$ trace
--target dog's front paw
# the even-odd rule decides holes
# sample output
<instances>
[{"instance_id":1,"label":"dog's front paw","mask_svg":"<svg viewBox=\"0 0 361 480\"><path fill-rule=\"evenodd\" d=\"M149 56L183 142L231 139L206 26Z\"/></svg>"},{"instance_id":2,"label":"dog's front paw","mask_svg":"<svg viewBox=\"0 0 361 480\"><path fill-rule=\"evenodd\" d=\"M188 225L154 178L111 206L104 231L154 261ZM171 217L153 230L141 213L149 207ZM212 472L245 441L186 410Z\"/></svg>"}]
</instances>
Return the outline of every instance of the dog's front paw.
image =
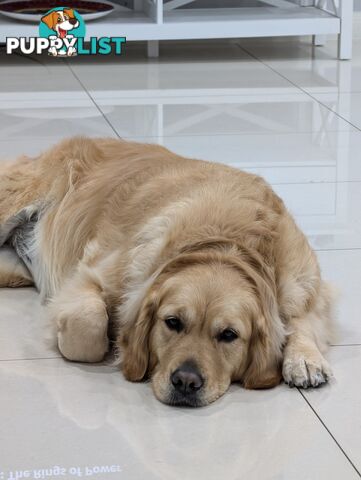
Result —
<instances>
[{"instance_id":1,"label":"dog's front paw","mask_svg":"<svg viewBox=\"0 0 361 480\"><path fill-rule=\"evenodd\" d=\"M328 363L319 352L315 352L306 355L299 352L286 353L283 365L283 377L285 382L291 387L295 386L304 388L313 387L317 387L327 382L332 376L332 372Z\"/></svg>"}]
</instances>

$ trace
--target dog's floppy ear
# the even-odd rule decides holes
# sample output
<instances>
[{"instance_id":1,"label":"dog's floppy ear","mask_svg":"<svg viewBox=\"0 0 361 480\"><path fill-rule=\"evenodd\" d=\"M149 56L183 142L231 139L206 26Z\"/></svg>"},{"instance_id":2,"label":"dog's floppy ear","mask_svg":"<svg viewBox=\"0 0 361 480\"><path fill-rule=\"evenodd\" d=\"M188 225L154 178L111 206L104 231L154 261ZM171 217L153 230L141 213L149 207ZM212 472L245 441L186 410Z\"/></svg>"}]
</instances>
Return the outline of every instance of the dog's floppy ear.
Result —
<instances>
[{"instance_id":1,"label":"dog's floppy ear","mask_svg":"<svg viewBox=\"0 0 361 480\"><path fill-rule=\"evenodd\" d=\"M261 315L254 323L249 348L248 366L243 377L243 384L245 388L252 389L262 389L274 387L280 383L282 377L281 372L281 352L280 345L274 342L268 328L266 319Z\"/></svg>"},{"instance_id":2,"label":"dog's floppy ear","mask_svg":"<svg viewBox=\"0 0 361 480\"><path fill-rule=\"evenodd\" d=\"M70 18L75 18L74 11L73 9L64 9L63 12L67 14Z\"/></svg>"},{"instance_id":3,"label":"dog's floppy ear","mask_svg":"<svg viewBox=\"0 0 361 480\"><path fill-rule=\"evenodd\" d=\"M151 354L149 344L149 338L154 322L155 305L152 297L149 297L142 305L135 321L125 327L121 333L117 343L122 351L121 369L126 379L132 381L140 381L144 379L149 369Z\"/></svg>"},{"instance_id":4,"label":"dog's floppy ear","mask_svg":"<svg viewBox=\"0 0 361 480\"><path fill-rule=\"evenodd\" d=\"M274 271L256 255L249 252L245 255L246 261L241 263L241 269L253 285L256 294L259 298L259 313L252 319L252 333L249 345L248 361L248 365L243 376L243 384L245 388L253 389L270 388L280 383L281 379L281 364L283 344L285 339L285 329L279 314L276 293Z\"/></svg>"},{"instance_id":5,"label":"dog's floppy ear","mask_svg":"<svg viewBox=\"0 0 361 480\"><path fill-rule=\"evenodd\" d=\"M41 21L47 25L49 29L53 29L56 23L55 17L56 13L57 12L50 12L50 13L46 15L41 18Z\"/></svg>"}]
</instances>

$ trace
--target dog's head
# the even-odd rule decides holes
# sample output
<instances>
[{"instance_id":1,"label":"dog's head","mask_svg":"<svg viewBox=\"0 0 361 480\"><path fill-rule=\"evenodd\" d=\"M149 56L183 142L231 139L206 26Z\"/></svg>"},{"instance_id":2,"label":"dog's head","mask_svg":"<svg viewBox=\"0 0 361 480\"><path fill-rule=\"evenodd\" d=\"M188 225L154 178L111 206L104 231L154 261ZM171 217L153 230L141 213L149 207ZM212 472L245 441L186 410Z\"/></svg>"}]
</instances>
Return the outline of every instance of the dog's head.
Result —
<instances>
[{"instance_id":1,"label":"dog's head","mask_svg":"<svg viewBox=\"0 0 361 480\"><path fill-rule=\"evenodd\" d=\"M48 27L56 32L60 38L66 37L67 33L71 30L79 26L79 22L75 17L73 9L62 9L64 10L53 11L46 15L41 18L41 21L45 23Z\"/></svg>"},{"instance_id":2,"label":"dog's head","mask_svg":"<svg viewBox=\"0 0 361 480\"><path fill-rule=\"evenodd\" d=\"M280 383L280 362L284 331L278 314L272 274L256 260L247 259L208 252L191 252L180 255L165 266L156 278L144 298L136 318L123 328L118 339L118 344L123 352L122 369L127 380L138 381L150 376L155 396L162 402L173 405L202 406L212 402L221 396L233 381L240 381L248 388L268 388Z\"/></svg>"}]
</instances>

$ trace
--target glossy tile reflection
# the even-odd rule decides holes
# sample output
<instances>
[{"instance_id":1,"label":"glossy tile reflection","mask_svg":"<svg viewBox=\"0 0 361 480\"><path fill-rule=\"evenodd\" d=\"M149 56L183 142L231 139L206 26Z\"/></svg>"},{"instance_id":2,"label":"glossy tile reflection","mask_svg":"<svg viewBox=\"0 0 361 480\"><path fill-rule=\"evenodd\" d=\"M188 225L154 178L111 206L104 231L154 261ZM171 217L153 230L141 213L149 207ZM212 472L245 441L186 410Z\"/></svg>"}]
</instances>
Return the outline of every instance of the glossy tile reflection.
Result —
<instances>
[{"instance_id":1,"label":"glossy tile reflection","mask_svg":"<svg viewBox=\"0 0 361 480\"><path fill-rule=\"evenodd\" d=\"M313 247L317 250L350 249L356 249L360 247L361 241L361 218L359 214L359 207L361 203L361 184L357 182L337 182L331 183L287 184L274 185L275 191L279 194L295 217L299 225L307 235Z\"/></svg>"},{"instance_id":2,"label":"glossy tile reflection","mask_svg":"<svg viewBox=\"0 0 361 480\"><path fill-rule=\"evenodd\" d=\"M361 345L361 324L359 318L359 294L361 282L361 269L357 267L361 264L361 249L353 250L333 250L318 252L318 256L320 263L322 273L326 281L330 282L333 286L336 292L335 315L335 337L333 343L337 345L348 345L357 344Z\"/></svg>"},{"instance_id":3,"label":"glossy tile reflection","mask_svg":"<svg viewBox=\"0 0 361 480\"><path fill-rule=\"evenodd\" d=\"M0 101L0 161L4 158L13 158L22 154L35 155L64 138L74 135L107 136L115 136L114 132L99 110L84 92L77 92L70 95L61 92L51 93L35 93L23 92L15 98L6 96L6 100Z\"/></svg>"},{"instance_id":4,"label":"glossy tile reflection","mask_svg":"<svg viewBox=\"0 0 361 480\"><path fill-rule=\"evenodd\" d=\"M332 93L328 94L322 93L317 93L313 95L317 100L339 116L347 121L359 130L361 131L361 92L354 93Z\"/></svg>"},{"instance_id":5,"label":"glossy tile reflection","mask_svg":"<svg viewBox=\"0 0 361 480\"><path fill-rule=\"evenodd\" d=\"M148 143L159 143L181 155L223 163L263 176L269 183L276 184L308 183L361 181L361 164L359 160L359 154L361 146L361 133L345 131L334 132L284 133L277 133L230 135L219 134L215 135L199 135L140 137L128 137L129 139Z\"/></svg>"},{"instance_id":6,"label":"glossy tile reflection","mask_svg":"<svg viewBox=\"0 0 361 480\"><path fill-rule=\"evenodd\" d=\"M124 381L118 372L108 367L76 365L59 360L44 360L35 362L0 362L0 382L7 387L7 397L0 397L0 409L4 418L0 435L7 439L2 450L2 469L49 467L56 464L68 468L72 466L119 465L125 478L137 479L143 476L152 479L220 479L226 464L228 478L236 480L242 476L252 479L264 478L263 473L267 470L267 478L304 478L303 466L307 464L310 478L338 479L342 474L351 480L357 476L333 441L296 390L283 387L263 392L247 391L235 386L221 401L203 409L187 410L168 407L155 400L148 384L131 384ZM11 419L15 416L22 427L21 440L14 436ZM51 430L40 422L39 418L51 420ZM310 462L314 449L318 452L318 462ZM22 448L23 453L20 460L15 452ZM31 441L31 450L24 449Z\"/></svg>"},{"instance_id":7,"label":"glossy tile reflection","mask_svg":"<svg viewBox=\"0 0 361 480\"><path fill-rule=\"evenodd\" d=\"M105 92L123 92L123 96L147 96L151 94L161 96L166 93L176 96L185 95L214 94L223 92L228 95L244 92L247 93L256 88L258 92L266 94L271 91L287 93L297 92L296 88L289 82L267 68L239 48L233 41L221 41L208 42L201 41L187 42L164 42L161 46L161 55L157 61L145 59L144 49L140 49L131 45L127 47L127 57L120 61L116 58L107 57L100 59L99 68L94 69L94 62L92 58L77 58L71 65L73 70L79 79L95 100L101 99Z\"/></svg>"},{"instance_id":8,"label":"glossy tile reflection","mask_svg":"<svg viewBox=\"0 0 361 480\"><path fill-rule=\"evenodd\" d=\"M50 58L45 55L40 57L6 56L4 52L0 50L0 63L1 67L0 82L0 160L6 158L13 158L22 154L35 155L61 139L73 135L110 136L115 134L97 107L91 100L69 68L64 59Z\"/></svg>"},{"instance_id":9,"label":"glossy tile reflection","mask_svg":"<svg viewBox=\"0 0 361 480\"><path fill-rule=\"evenodd\" d=\"M273 70L277 72L296 86L310 93L316 92L320 93L337 92L361 92L361 39L355 38L352 62L341 62L335 61L337 49L336 41L331 39L324 47L310 47L309 40L289 37L288 39L278 39L240 40L239 43L241 48L248 53L254 55ZM360 30L360 24L354 30Z\"/></svg>"},{"instance_id":10,"label":"glossy tile reflection","mask_svg":"<svg viewBox=\"0 0 361 480\"><path fill-rule=\"evenodd\" d=\"M51 91L55 97L59 93L82 92L83 89L68 67L64 59L58 58L51 58L46 55L38 56L26 56L19 54L7 55L5 49L1 47L0 52L1 75L0 90L0 101L7 99L16 98L16 93L21 95L25 92L32 93L39 93L46 97Z\"/></svg>"},{"instance_id":11,"label":"glossy tile reflection","mask_svg":"<svg viewBox=\"0 0 361 480\"><path fill-rule=\"evenodd\" d=\"M51 358L60 357L60 353L54 345L54 338L53 331L50 327L44 308L40 304L39 296L35 289L31 288L22 288L18 289L0 289L0 362L4 360L9 360L43 358Z\"/></svg>"},{"instance_id":12,"label":"glossy tile reflection","mask_svg":"<svg viewBox=\"0 0 361 480\"><path fill-rule=\"evenodd\" d=\"M225 134L230 135L270 133L307 133L314 132L322 136L327 132L344 131L356 131L351 125L305 94L299 93L290 95L281 93L267 94L261 94L255 90L239 95L225 95L185 96L177 99L172 96L157 98L152 95L156 92L150 91L147 98L126 98L120 97L115 93L105 94L96 101L102 111L115 128L121 137L140 136L218 135Z\"/></svg>"}]
</instances>

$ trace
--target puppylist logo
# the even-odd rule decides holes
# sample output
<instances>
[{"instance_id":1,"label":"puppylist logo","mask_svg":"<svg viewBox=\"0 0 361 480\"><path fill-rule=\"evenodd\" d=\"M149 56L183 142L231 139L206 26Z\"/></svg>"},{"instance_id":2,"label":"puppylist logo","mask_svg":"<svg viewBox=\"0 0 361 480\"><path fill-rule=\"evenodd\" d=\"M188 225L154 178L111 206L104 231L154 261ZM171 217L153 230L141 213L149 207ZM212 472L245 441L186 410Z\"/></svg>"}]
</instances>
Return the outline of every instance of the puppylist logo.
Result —
<instances>
[{"instance_id":1,"label":"puppylist logo","mask_svg":"<svg viewBox=\"0 0 361 480\"><path fill-rule=\"evenodd\" d=\"M69 57L79 55L107 55L113 52L119 55L123 53L123 45L126 41L126 37L91 37L88 45L85 44L85 23L82 17L76 10L66 7L57 7L50 10L42 17L39 26L39 37L6 37L6 53L9 54L19 51L24 54L42 54L45 50L50 55L56 57Z\"/></svg>"}]
</instances>

